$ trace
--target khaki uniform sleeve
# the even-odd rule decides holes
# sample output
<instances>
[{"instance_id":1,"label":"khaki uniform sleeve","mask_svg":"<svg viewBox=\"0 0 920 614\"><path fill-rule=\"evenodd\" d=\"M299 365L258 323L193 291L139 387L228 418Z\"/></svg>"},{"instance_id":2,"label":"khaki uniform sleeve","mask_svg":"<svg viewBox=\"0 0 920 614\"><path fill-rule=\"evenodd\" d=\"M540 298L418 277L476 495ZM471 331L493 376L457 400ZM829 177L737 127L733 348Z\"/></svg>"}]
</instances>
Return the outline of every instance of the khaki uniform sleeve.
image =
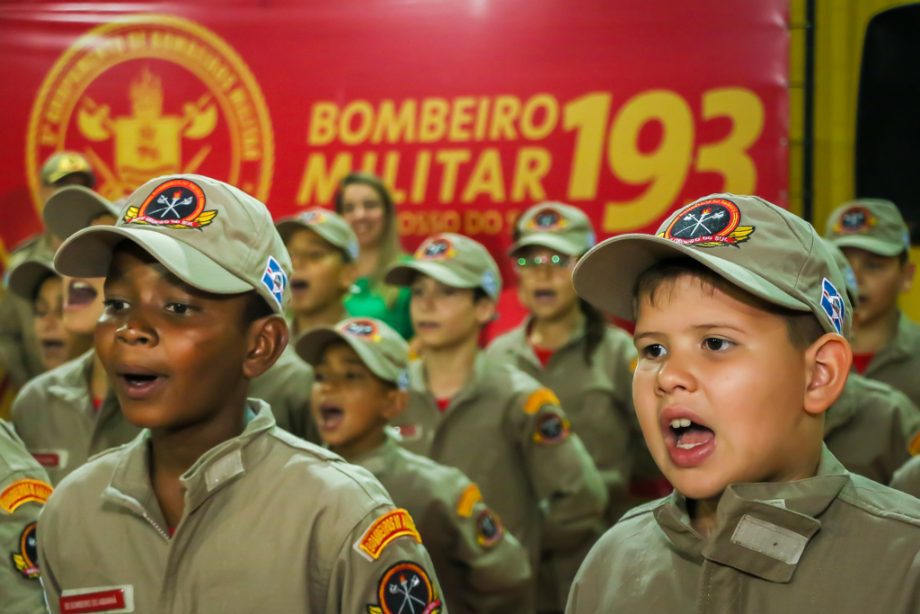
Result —
<instances>
[{"instance_id":1,"label":"khaki uniform sleeve","mask_svg":"<svg viewBox=\"0 0 920 614\"><path fill-rule=\"evenodd\" d=\"M915 456L902 467L895 472L890 486L915 497L920 498L920 456Z\"/></svg>"},{"instance_id":2,"label":"khaki uniform sleeve","mask_svg":"<svg viewBox=\"0 0 920 614\"><path fill-rule=\"evenodd\" d=\"M12 382L18 387L24 385L29 378L40 372L41 364L32 327L31 309L27 302L5 289L0 299L0 365L9 375Z\"/></svg>"},{"instance_id":3,"label":"khaki uniform sleeve","mask_svg":"<svg viewBox=\"0 0 920 614\"><path fill-rule=\"evenodd\" d=\"M571 431L571 425L555 394L547 388L539 388L519 396L514 411L520 423L519 438L532 484L544 508L543 550L564 549L596 532L607 502L606 490L601 476L579 437Z\"/></svg>"},{"instance_id":4,"label":"khaki uniform sleeve","mask_svg":"<svg viewBox=\"0 0 920 614\"><path fill-rule=\"evenodd\" d=\"M0 483L0 558L0 594L2 598L2 611L7 614L46 612L38 563L40 559L37 544L37 519L43 504L50 494L51 487L44 472L37 466L30 470L18 470L8 474Z\"/></svg>"},{"instance_id":5,"label":"khaki uniform sleeve","mask_svg":"<svg viewBox=\"0 0 920 614\"><path fill-rule=\"evenodd\" d=\"M408 512L381 506L365 517L350 533L340 549L338 559L331 572L324 611L376 614L387 612L428 612L432 614L443 614L447 611L433 565Z\"/></svg>"},{"instance_id":6,"label":"khaki uniform sleeve","mask_svg":"<svg viewBox=\"0 0 920 614\"><path fill-rule=\"evenodd\" d=\"M500 518L483 500L478 486L463 476L454 481L456 494L453 506L445 511L447 532L454 536L453 543L448 545L453 555L468 572L469 584L482 595L477 599L483 611L514 611L517 600L517 592L530 586L532 575L528 552L504 526Z\"/></svg>"}]
</instances>

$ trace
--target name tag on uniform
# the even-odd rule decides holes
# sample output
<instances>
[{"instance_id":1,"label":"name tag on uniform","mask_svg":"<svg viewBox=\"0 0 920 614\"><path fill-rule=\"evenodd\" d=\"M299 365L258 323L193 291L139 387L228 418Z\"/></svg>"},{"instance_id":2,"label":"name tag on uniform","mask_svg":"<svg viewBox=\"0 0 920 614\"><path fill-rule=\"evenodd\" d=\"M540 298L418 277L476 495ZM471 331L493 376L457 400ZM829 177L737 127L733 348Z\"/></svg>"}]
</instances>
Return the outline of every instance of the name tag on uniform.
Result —
<instances>
[{"instance_id":1,"label":"name tag on uniform","mask_svg":"<svg viewBox=\"0 0 920 614\"><path fill-rule=\"evenodd\" d=\"M134 612L133 585L128 585L118 586L100 587L66 590L62 592L59 603L59 609L62 614L108 613L114 614Z\"/></svg>"},{"instance_id":2,"label":"name tag on uniform","mask_svg":"<svg viewBox=\"0 0 920 614\"><path fill-rule=\"evenodd\" d=\"M61 449L59 450L49 449L47 450L32 450L31 454L42 467L57 469L62 469L68 466L68 451Z\"/></svg>"}]
</instances>

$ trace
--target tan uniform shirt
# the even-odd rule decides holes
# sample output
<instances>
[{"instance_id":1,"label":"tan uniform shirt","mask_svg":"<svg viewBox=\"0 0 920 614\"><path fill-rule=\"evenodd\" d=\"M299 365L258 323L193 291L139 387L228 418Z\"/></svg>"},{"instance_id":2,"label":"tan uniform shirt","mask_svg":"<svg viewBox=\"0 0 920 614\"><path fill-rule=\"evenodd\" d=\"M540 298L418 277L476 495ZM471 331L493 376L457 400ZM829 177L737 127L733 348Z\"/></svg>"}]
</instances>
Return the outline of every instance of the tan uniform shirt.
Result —
<instances>
[{"instance_id":1,"label":"tan uniform shirt","mask_svg":"<svg viewBox=\"0 0 920 614\"><path fill-rule=\"evenodd\" d=\"M405 508L415 520L417 528L430 555L452 614L505 614L515 611L521 593L530 586L531 574L528 553L512 534L505 531L500 519L483 501L478 487L459 470L442 465L401 447L389 436L383 445L364 455L348 460L369 470L383 485L398 507Z\"/></svg>"},{"instance_id":2,"label":"tan uniform shirt","mask_svg":"<svg viewBox=\"0 0 920 614\"><path fill-rule=\"evenodd\" d=\"M494 360L514 365L556 393L572 424L573 431L580 437L599 471L607 488L608 502L604 521L595 534L587 536L581 544L543 558L540 567L540 593L538 599L541 608L563 610L573 577L588 551L604 529L612 525L627 509L626 489L629 481L633 446L645 448L632 405L632 366L637 354L631 338L622 328L610 327L588 363L584 356L586 340L583 330L576 333L569 342L555 351L544 368L527 339L531 319L527 318L520 326L494 340L486 352Z\"/></svg>"},{"instance_id":3,"label":"tan uniform shirt","mask_svg":"<svg viewBox=\"0 0 920 614\"><path fill-rule=\"evenodd\" d=\"M487 354L500 362L504 361L514 365L556 393L572 424L573 431L578 434L599 470L608 490L607 525L611 526L625 510L622 505L630 473L630 444L634 437L644 446L632 406L632 366L637 355L631 337L621 329L609 326L602 341L595 351L590 366L584 359L586 339L583 331L575 334L570 342L555 351L545 367L541 365L526 336L531 319L527 319L517 328L495 339L487 350Z\"/></svg>"},{"instance_id":4,"label":"tan uniform shirt","mask_svg":"<svg viewBox=\"0 0 920 614\"><path fill-rule=\"evenodd\" d=\"M895 472L891 482L892 487L916 497L920 498L920 456L916 456L911 459Z\"/></svg>"},{"instance_id":5,"label":"tan uniform shirt","mask_svg":"<svg viewBox=\"0 0 920 614\"><path fill-rule=\"evenodd\" d=\"M39 575L36 541L36 521L41 507L50 494L51 490L46 473L28 453L8 423L0 420L0 558L0 610L5 614L30 614L46 612Z\"/></svg>"},{"instance_id":6,"label":"tan uniform shirt","mask_svg":"<svg viewBox=\"0 0 920 614\"><path fill-rule=\"evenodd\" d=\"M90 374L93 365L94 351L90 350L79 357L45 373L30 381L19 393L13 404L12 419L17 431L29 450L46 470L53 484L57 484L68 474L87 461L92 455L129 441L137 435L139 429L124 419L114 392L106 396L98 410L94 408L89 388Z\"/></svg>"},{"instance_id":7,"label":"tan uniform shirt","mask_svg":"<svg viewBox=\"0 0 920 614\"><path fill-rule=\"evenodd\" d=\"M896 333L890 342L875 355L862 375L869 378L880 380L905 393L916 406L920 407L920 326L901 313Z\"/></svg>"},{"instance_id":8,"label":"tan uniform shirt","mask_svg":"<svg viewBox=\"0 0 920 614\"><path fill-rule=\"evenodd\" d=\"M850 373L842 394L825 415L825 444L840 462L850 471L867 477L883 484L889 484L895 471L911 457L909 449L914 437L920 432L920 412L903 393L881 382L871 380L855 373Z\"/></svg>"},{"instance_id":9,"label":"tan uniform shirt","mask_svg":"<svg viewBox=\"0 0 920 614\"><path fill-rule=\"evenodd\" d=\"M920 501L847 471L825 447L816 477L789 483L734 484L727 488L719 503L717 525L710 536L704 539L690 526L684 498L675 494L632 510L598 542L579 571L566 610L568 614L611 612L694 612L698 614L855 613L915 614L920 608Z\"/></svg>"},{"instance_id":10,"label":"tan uniform shirt","mask_svg":"<svg viewBox=\"0 0 920 614\"><path fill-rule=\"evenodd\" d=\"M262 399L270 405L278 426L299 437L315 443L321 443L310 409L311 392L314 376L312 367L298 356L292 346L288 345L274 365L262 375L251 382L248 395L252 398Z\"/></svg>"},{"instance_id":11,"label":"tan uniform shirt","mask_svg":"<svg viewBox=\"0 0 920 614\"><path fill-rule=\"evenodd\" d=\"M458 468L480 486L483 496L501 517L505 525L530 552L532 566L538 575L541 550L560 551L582 544L587 537L595 535L606 503L606 494L601 477L579 437L571 433L568 419L554 394L517 368L480 353L476 359L472 378L442 413L427 388L423 360L410 364L410 399L407 410L392 423L400 429L405 447L447 465Z\"/></svg>"},{"instance_id":12,"label":"tan uniform shirt","mask_svg":"<svg viewBox=\"0 0 920 614\"><path fill-rule=\"evenodd\" d=\"M43 366L34 329L31 303L6 289L0 299L0 363L9 375L14 386L21 387L30 379L43 372ZM54 252L50 237L47 233L29 240L14 250L6 264L5 271L7 275L15 266L28 259L52 260Z\"/></svg>"},{"instance_id":13,"label":"tan uniform shirt","mask_svg":"<svg viewBox=\"0 0 920 614\"><path fill-rule=\"evenodd\" d=\"M260 401L250 400L250 409L259 411L240 436L222 443L205 453L181 478L185 491L185 511L171 539L149 480L149 431L144 431L132 443L101 454L66 478L49 500L39 522L39 546L45 589L53 613L84 604L122 612L193 613L281 612L291 613L360 613L407 612L411 603L417 613L441 600L441 592L428 555L416 539L417 533L407 512L395 510L379 482L363 469L345 463L341 458L276 428L270 409Z\"/></svg>"}]
</instances>

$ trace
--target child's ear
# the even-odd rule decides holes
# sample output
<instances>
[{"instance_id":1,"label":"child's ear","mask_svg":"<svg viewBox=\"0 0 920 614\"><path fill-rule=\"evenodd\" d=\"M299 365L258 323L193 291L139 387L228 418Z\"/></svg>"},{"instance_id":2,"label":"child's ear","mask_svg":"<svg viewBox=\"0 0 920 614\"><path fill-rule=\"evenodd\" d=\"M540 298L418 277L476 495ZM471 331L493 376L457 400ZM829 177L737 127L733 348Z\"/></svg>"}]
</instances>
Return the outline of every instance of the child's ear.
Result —
<instances>
[{"instance_id":1,"label":"child's ear","mask_svg":"<svg viewBox=\"0 0 920 614\"><path fill-rule=\"evenodd\" d=\"M915 264L908 260L902 267L902 273L901 292L906 293L910 291L912 287L912 284L915 272Z\"/></svg>"},{"instance_id":2,"label":"child's ear","mask_svg":"<svg viewBox=\"0 0 920 614\"><path fill-rule=\"evenodd\" d=\"M846 382L852 360L852 352L848 342L840 334L826 333L815 342L805 351L806 365L806 386L804 394L804 408L809 414L818 415L827 410L839 397Z\"/></svg>"},{"instance_id":3,"label":"child's ear","mask_svg":"<svg viewBox=\"0 0 920 614\"><path fill-rule=\"evenodd\" d=\"M261 375L275 363L287 345L289 338L288 326L282 317L275 315L271 315L253 321L249 326L247 338L247 350L243 366L243 373L247 378L252 379Z\"/></svg>"},{"instance_id":4,"label":"child's ear","mask_svg":"<svg viewBox=\"0 0 920 614\"><path fill-rule=\"evenodd\" d=\"M382 414L387 421L390 421L402 414L407 405L408 399L408 391L393 387L388 390L386 394L386 405Z\"/></svg>"},{"instance_id":5,"label":"child's ear","mask_svg":"<svg viewBox=\"0 0 920 614\"><path fill-rule=\"evenodd\" d=\"M343 264L340 277L340 288L347 294L358 278L357 262L351 261Z\"/></svg>"},{"instance_id":6,"label":"child's ear","mask_svg":"<svg viewBox=\"0 0 920 614\"><path fill-rule=\"evenodd\" d=\"M475 315L478 323L483 326L496 318L496 305L495 301L487 297L480 297L474 304Z\"/></svg>"}]
</instances>

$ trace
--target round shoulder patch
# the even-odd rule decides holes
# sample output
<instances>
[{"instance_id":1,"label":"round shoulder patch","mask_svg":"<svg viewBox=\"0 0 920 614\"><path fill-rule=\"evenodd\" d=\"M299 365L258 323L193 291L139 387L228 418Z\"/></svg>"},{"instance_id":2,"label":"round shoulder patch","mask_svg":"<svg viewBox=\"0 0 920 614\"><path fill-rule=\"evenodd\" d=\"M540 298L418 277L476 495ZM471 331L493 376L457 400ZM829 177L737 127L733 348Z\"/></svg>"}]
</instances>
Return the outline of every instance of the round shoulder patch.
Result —
<instances>
[{"instance_id":1,"label":"round shoulder patch","mask_svg":"<svg viewBox=\"0 0 920 614\"><path fill-rule=\"evenodd\" d=\"M498 515L490 509L486 508L478 515L476 522L477 538L477 543L484 548L489 548L493 546L501 540L504 534L504 527Z\"/></svg>"},{"instance_id":2,"label":"round shoulder patch","mask_svg":"<svg viewBox=\"0 0 920 614\"><path fill-rule=\"evenodd\" d=\"M377 604L368 605L368 614L404 614L414 612L420 614L439 614L442 610L442 603L438 596L429 576L423 567L415 562L401 561L388 568L380 578L377 590Z\"/></svg>"},{"instance_id":3,"label":"round shoulder patch","mask_svg":"<svg viewBox=\"0 0 920 614\"><path fill-rule=\"evenodd\" d=\"M552 445L560 443L569 437L571 425L568 419L556 412L548 412L538 417L533 435L533 441L539 445Z\"/></svg>"},{"instance_id":4,"label":"round shoulder patch","mask_svg":"<svg viewBox=\"0 0 920 614\"><path fill-rule=\"evenodd\" d=\"M20 534L18 551L11 554L12 563L17 572L26 578L31 579L37 579L40 575L38 560L36 529L36 522L31 522L25 526L21 534Z\"/></svg>"},{"instance_id":5,"label":"round shoulder patch","mask_svg":"<svg viewBox=\"0 0 920 614\"><path fill-rule=\"evenodd\" d=\"M908 447L908 451L911 456L917 456L920 452L920 432L917 432L912 438L909 443Z\"/></svg>"}]
</instances>

